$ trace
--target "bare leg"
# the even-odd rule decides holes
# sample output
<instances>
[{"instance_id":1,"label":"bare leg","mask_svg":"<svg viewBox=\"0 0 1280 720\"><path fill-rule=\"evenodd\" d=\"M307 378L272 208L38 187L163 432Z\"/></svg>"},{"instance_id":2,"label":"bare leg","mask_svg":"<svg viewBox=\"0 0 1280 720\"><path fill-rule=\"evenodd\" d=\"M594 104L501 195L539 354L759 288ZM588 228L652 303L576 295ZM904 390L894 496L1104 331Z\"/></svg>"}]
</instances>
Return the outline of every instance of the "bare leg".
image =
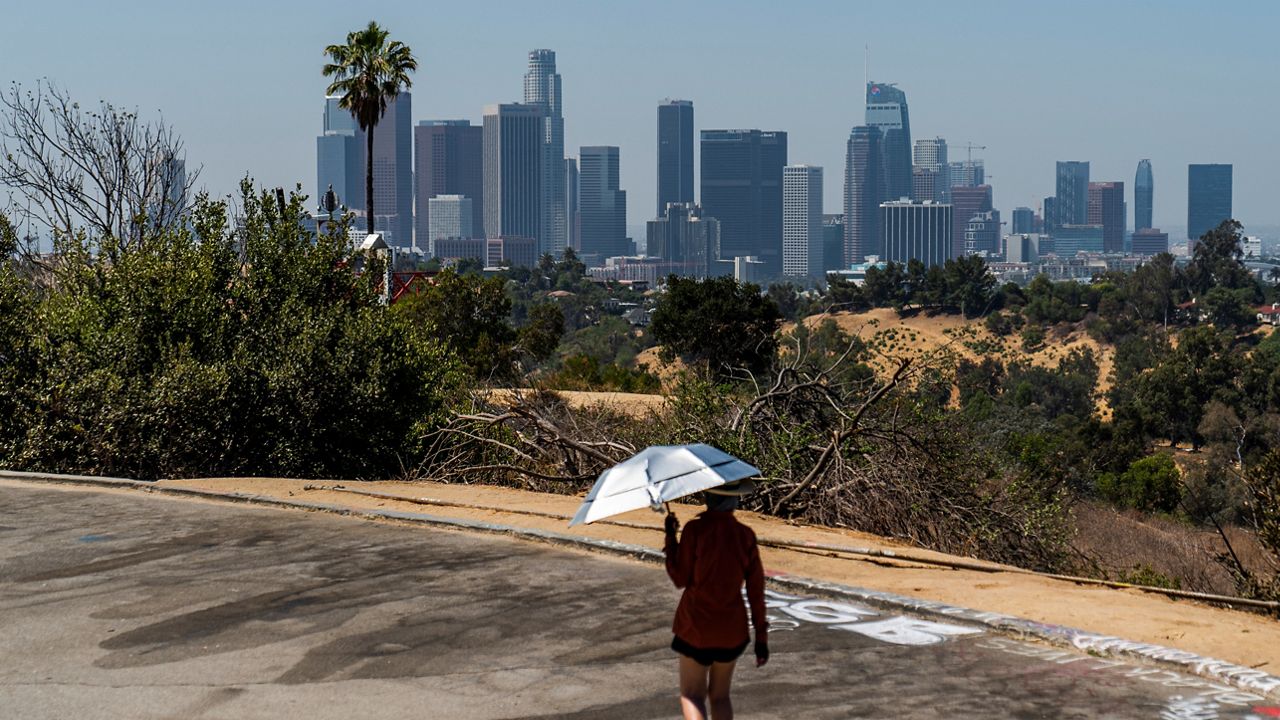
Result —
<instances>
[{"instance_id":1,"label":"bare leg","mask_svg":"<svg viewBox=\"0 0 1280 720\"><path fill-rule=\"evenodd\" d=\"M681 655L679 659L681 706L684 720L706 720L706 701L708 690L708 668L685 656Z\"/></svg>"},{"instance_id":2,"label":"bare leg","mask_svg":"<svg viewBox=\"0 0 1280 720\"><path fill-rule=\"evenodd\" d=\"M708 695L711 708L711 719L716 720L733 720L733 709L730 696L732 678L737 661L725 663L713 663L710 669L709 691Z\"/></svg>"}]
</instances>

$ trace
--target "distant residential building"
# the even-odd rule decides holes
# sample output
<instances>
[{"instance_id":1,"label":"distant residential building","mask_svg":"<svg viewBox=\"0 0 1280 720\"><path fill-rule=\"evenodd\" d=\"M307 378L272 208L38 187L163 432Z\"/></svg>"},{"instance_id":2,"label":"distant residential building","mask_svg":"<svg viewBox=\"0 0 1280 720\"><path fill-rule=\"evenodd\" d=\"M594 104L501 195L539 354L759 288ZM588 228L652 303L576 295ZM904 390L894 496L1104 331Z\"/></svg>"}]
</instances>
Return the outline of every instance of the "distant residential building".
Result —
<instances>
[{"instance_id":1,"label":"distant residential building","mask_svg":"<svg viewBox=\"0 0 1280 720\"><path fill-rule=\"evenodd\" d=\"M898 200L880 204L881 245L883 249L882 260L906 264L910 260L919 260L927 266L943 265L951 256L953 222L952 217L953 207L948 204L939 204L932 201L915 202Z\"/></svg>"},{"instance_id":2,"label":"distant residential building","mask_svg":"<svg viewBox=\"0 0 1280 720\"><path fill-rule=\"evenodd\" d=\"M844 220L845 240L842 267L863 262L867 255L880 255L879 206L886 198L885 174L882 166L883 154L881 150L882 134L878 127L858 126L853 128L847 142L844 193Z\"/></svg>"},{"instance_id":3,"label":"distant residential building","mask_svg":"<svg viewBox=\"0 0 1280 720\"><path fill-rule=\"evenodd\" d=\"M1131 238L1131 253L1135 255L1150 256L1169 252L1169 235L1155 228L1142 228L1134 232Z\"/></svg>"},{"instance_id":4,"label":"distant residential building","mask_svg":"<svg viewBox=\"0 0 1280 720\"><path fill-rule=\"evenodd\" d=\"M1055 202L1056 216L1053 221L1054 228L1065 225L1085 225L1088 220L1088 203L1089 163L1084 161L1058 161L1056 165L1056 189Z\"/></svg>"},{"instance_id":5,"label":"distant residential building","mask_svg":"<svg viewBox=\"0 0 1280 720\"><path fill-rule=\"evenodd\" d=\"M1243 256L1246 260L1260 260L1263 256L1262 241L1260 237L1252 236L1245 236L1241 242L1241 249Z\"/></svg>"},{"instance_id":6,"label":"distant residential building","mask_svg":"<svg viewBox=\"0 0 1280 720\"><path fill-rule=\"evenodd\" d=\"M499 104L485 107L483 128L484 232L486 237L526 237L538 240L543 228L541 216L543 196L541 187L544 125L543 120L544 110L538 106L523 104Z\"/></svg>"},{"instance_id":7,"label":"distant residential building","mask_svg":"<svg viewBox=\"0 0 1280 720\"><path fill-rule=\"evenodd\" d=\"M646 254L651 257L662 259L668 263L668 272L687 277L704 278L712 275L715 265L719 259L720 226L717 219L704 216L700 207L690 203L669 203L663 216L647 223Z\"/></svg>"},{"instance_id":8,"label":"distant residential building","mask_svg":"<svg viewBox=\"0 0 1280 720\"><path fill-rule=\"evenodd\" d=\"M564 121L562 113L563 90L561 77L556 69L556 53L548 49L536 49L529 52L527 71L524 77L524 103L542 109L541 162L540 194L541 198L540 218L541 230L538 236L540 252L559 257L568 243L566 179L562 169L564 158Z\"/></svg>"},{"instance_id":9,"label":"distant residential building","mask_svg":"<svg viewBox=\"0 0 1280 720\"><path fill-rule=\"evenodd\" d=\"M1090 182L1088 186L1088 194L1086 224L1103 226L1103 251L1109 253L1124 253L1124 242L1126 217L1123 182Z\"/></svg>"},{"instance_id":10,"label":"distant residential building","mask_svg":"<svg viewBox=\"0 0 1280 720\"><path fill-rule=\"evenodd\" d=\"M667 100L658 106L657 113L658 128L657 133L657 216L663 215L669 203L694 203L694 110L692 101L682 100Z\"/></svg>"},{"instance_id":11,"label":"distant residential building","mask_svg":"<svg viewBox=\"0 0 1280 720\"><path fill-rule=\"evenodd\" d=\"M821 167L805 165L789 165L784 168L783 185L783 274L788 276L820 278L824 273L823 241L823 171Z\"/></svg>"},{"instance_id":12,"label":"distant residential building","mask_svg":"<svg viewBox=\"0 0 1280 720\"><path fill-rule=\"evenodd\" d=\"M626 192L620 189L620 149L616 146L585 146L580 148L579 163L580 252L583 256L594 255L602 262L604 258L631 254L626 232Z\"/></svg>"},{"instance_id":13,"label":"distant residential building","mask_svg":"<svg viewBox=\"0 0 1280 720\"><path fill-rule=\"evenodd\" d=\"M471 125L470 120L424 120L414 127L416 199L416 214L415 227L418 246L426 248L430 240L436 237L431 229L430 200L440 195L459 195L469 198L472 212L470 224L475 234L483 235L484 218L483 205L483 127Z\"/></svg>"},{"instance_id":14,"label":"distant residential building","mask_svg":"<svg viewBox=\"0 0 1280 720\"><path fill-rule=\"evenodd\" d=\"M913 191L912 174L912 150L908 106L905 92L893 84L868 82L866 89L866 125L877 128L882 132L881 147L885 177L886 199L910 198Z\"/></svg>"},{"instance_id":15,"label":"distant residential building","mask_svg":"<svg viewBox=\"0 0 1280 720\"><path fill-rule=\"evenodd\" d=\"M1229 164L1190 164L1188 168L1188 212L1187 229L1189 242L1188 251L1192 250L1196 241L1205 233L1215 228L1223 221L1232 218L1232 178L1233 166Z\"/></svg>"},{"instance_id":16,"label":"distant residential building","mask_svg":"<svg viewBox=\"0 0 1280 720\"><path fill-rule=\"evenodd\" d=\"M1149 229L1153 227L1152 217L1153 213L1153 190L1154 186L1152 168L1150 160L1144 159L1139 161L1135 178L1134 192L1135 198L1135 230Z\"/></svg>"},{"instance_id":17,"label":"distant residential building","mask_svg":"<svg viewBox=\"0 0 1280 720\"><path fill-rule=\"evenodd\" d=\"M424 247L430 255L434 256L435 241L444 238L471 238L476 236L473 220L473 200L463 195L437 195L427 201L430 218L430 225L427 232L418 238L418 243Z\"/></svg>"},{"instance_id":18,"label":"distant residential building","mask_svg":"<svg viewBox=\"0 0 1280 720\"><path fill-rule=\"evenodd\" d=\"M970 220L974 217L994 210L992 188L988 185L973 186L957 186L952 188L953 224L951 257L961 257L969 252L968 234Z\"/></svg>"},{"instance_id":19,"label":"distant residential building","mask_svg":"<svg viewBox=\"0 0 1280 720\"><path fill-rule=\"evenodd\" d=\"M981 255L986 258L997 254L1002 250L1000 213L995 210L987 210L971 216L966 225L964 255Z\"/></svg>"},{"instance_id":20,"label":"distant residential building","mask_svg":"<svg viewBox=\"0 0 1280 720\"><path fill-rule=\"evenodd\" d=\"M825 214L823 220L823 254L824 274L838 270L843 267L844 248L844 214Z\"/></svg>"},{"instance_id":21,"label":"distant residential building","mask_svg":"<svg viewBox=\"0 0 1280 720\"><path fill-rule=\"evenodd\" d=\"M720 224L721 259L727 261L740 256L756 257L765 267L763 272L773 277L782 271L782 184L783 168L787 163L787 136L785 132L752 130L703 130L700 134L701 205L706 215L716 218Z\"/></svg>"},{"instance_id":22,"label":"distant residential building","mask_svg":"<svg viewBox=\"0 0 1280 720\"><path fill-rule=\"evenodd\" d=\"M1102 253L1104 249L1103 226L1097 225L1081 224L1083 225L1064 225L1056 228L1053 235L1056 255L1063 257L1069 257L1081 252L1092 253Z\"/></svg>"},{"instance_id":23,"label":"distant residential building","mask_svg":"<svg viewBox=\"0 0 1280 720\"><path fill-rule=\"evenodd\" d=\"M1011 226L1012 233L1019 234L1036 233L1035 213L1031 208L1019 206L1012 211Z\"/></svg>"}]
</instances>

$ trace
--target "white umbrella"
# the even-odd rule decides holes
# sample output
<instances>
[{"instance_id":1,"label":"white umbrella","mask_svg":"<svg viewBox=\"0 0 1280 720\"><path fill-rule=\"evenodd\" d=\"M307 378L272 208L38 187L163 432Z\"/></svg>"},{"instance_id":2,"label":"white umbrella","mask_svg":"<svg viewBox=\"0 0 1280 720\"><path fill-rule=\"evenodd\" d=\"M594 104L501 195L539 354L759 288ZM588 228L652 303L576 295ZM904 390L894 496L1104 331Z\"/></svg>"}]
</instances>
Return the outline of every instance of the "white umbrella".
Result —
<instances>
[{"instance_id":1,"label":"white umbrella","mask_svg":"<svg viewBox=\"0 0 1280 720\"><path fill-rule=\"evenodd\" d=\"M646 507L661 511L663 503L700 491L737 482L760 473L758 469L720 450L705 444L652 446L605 471L599 477L570 524L588 523L610 516Z\"/></svg>"}]
</instances>

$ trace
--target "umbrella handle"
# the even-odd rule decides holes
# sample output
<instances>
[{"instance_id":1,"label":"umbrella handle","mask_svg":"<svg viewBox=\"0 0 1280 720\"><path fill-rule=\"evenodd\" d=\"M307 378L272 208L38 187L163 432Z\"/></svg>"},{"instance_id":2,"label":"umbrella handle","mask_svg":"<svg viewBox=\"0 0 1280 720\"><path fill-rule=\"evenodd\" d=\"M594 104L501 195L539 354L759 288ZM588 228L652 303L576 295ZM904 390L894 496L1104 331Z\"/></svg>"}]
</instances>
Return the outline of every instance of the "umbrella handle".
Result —
<instances>
[{"instance_id":1,"label":"umbrella handle","mask_svg":"<svg viewBox=\"0 0 1280 720\"><path fill-rule=\"evenodd\" d=\"M663 504L666 511L669 515L672 512L670 508L670 503L668 502L664 502Z\"/></svg>"}]
</instances>

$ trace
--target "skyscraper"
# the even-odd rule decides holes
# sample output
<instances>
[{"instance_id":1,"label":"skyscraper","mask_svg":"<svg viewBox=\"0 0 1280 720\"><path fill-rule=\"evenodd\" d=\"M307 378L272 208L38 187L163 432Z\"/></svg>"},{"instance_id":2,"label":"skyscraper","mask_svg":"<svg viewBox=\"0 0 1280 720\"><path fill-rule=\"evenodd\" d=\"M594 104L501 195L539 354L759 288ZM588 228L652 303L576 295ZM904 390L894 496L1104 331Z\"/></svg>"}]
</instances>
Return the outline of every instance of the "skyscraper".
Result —
<instances>
[{"instance_id":1,"label":"skyscraper","mask_svg":"<svg viewBox=\"0 0 1280 720\"><path fill-rule=\"evenodd\" d=\"M519 104L499 104L485 107L483 125L484 232L487 238L520 237L537 239L542 231L542 169L544 126L544 110L538 106Z\"/></svg>"},{"instance_id":2,"label":"skyscraper","mask_svg":"<svg viewBox=\"0 0 1280 720\"><path fill-rule=\"evenodd\" d=\"M524 78L524 103L542 108L543 118L541 201L541 230L539 234L539 252L559 256L568 243L566 180L563 170L564 152L564 122L562 114L562 89L561 76L557 73L555 52L546 48L529 51L527 72Z\"/></svg>"},{"instance_id":3,"label":"skyscraper","mask_svg":"<svg viewBox=\"0 0 1280 720\"><path fill-rule=\"evenodd\" d=\"M1103 253L1124 253L1124 241L1126 217L1124 197L1124 182L1090 182L1088 188L1087 224L1101 225L1103 229Z\"/></svg>"},{"instance_id":4,"label":"skyscraper","mask_svg":"<svg viewBox=\"0 0 1280 720\"><path fill-rule=\"evenodd\" d=\"M669 202L692 203L694 199L694 111L692 102L685 100L668 100L658 106L657 113L658 122L657 215L662 216Z\"/></svg>"},{"instance_id":5,"label":"skyscraper","mask_svg":"<svg viewBox=\"0 0 1280 720\"><path fill-rule=\"evenodd\" d=\"M701 208L691 203L670 203L663 214L647 223L646 253L652 258L665 260L669 271L682 276L704 278L712 275L719 258L719 222L714 218L705 216Z\"/></svg>"},{"instance_id":6,"label":"skyscraper","mask_svg":"<svg viewBox=\"0 0 1280 720\"><path fill-rule=\"evenodd\" d=\"M973 187L952 187L953 220L952 241L952 257L962 257L972 251L984 248L972 247L968 244L969 223L974 217L993 211L993 198L991 185L981 185ZM1000 235L997 230L996 237Z\"/></svg>"},{"instance_id":7,"label":"skyscraper","mask_svg":"<svg viewBox=\"0 0 1280 720\"><path fill-rule=\"evenodd\" d=\"M950 203L951 173L951 166L948 160L947 144L944 138L938 137L931 139L916 140L913 147L913 198L918 201L931 200L941 203ZM929 191L927 195L920 194Z\"/></svg>"},{"instance_id":8,"label":"skyscraper","mask_svg":"<svg viewBox=\"0 0 1280 720\"><path fill-rule=\"evenodd\" d=\"M1018 207L1013 210L1012 217L1012 233L1017 234L1024 234L1035 233L1035 215L1033 210L1028 207Z\"/></svg>"},{"instance_id":9,"label":"skyscraper","mask_svg":"<svg viewBox=\"0 0 1280 720\"><path fill-rule=\"evenodd\" d=\"M1154 228L1143 228L1135 231L1132 237L1132 245L1131 252L1135 255L1151 256L1156 254L1168 252L1169 246L1169 235Z\"/></svg>"},{"instance_id":10,"label":"skyscraper","mask_svg":"<svg viewBox=\"0 0 1280 720\"><path fill-rule=\"evenodd\" d=\"M465 239L477 237L472 223L473 215L473 200L463 195L440 194L426 200L430 210L420 210L419 215L430 214L430 225L425 233L419 233L417 243L431 255L435 256L435 244L437 240L453 238Z\"/></svg>"},{"instance_id":11,"label":"skyscraper","mask_svg":"<svg viewBox=\"0 0 1280 720\"><path fill-rule=\"evenodd\" d=\"M885 174L882 166L883 154L881 149L882 133L877 127L859 126L853 128L847 142L844 193L845 241L843 266L864 262L867 255L880 255L879 207L885 198Z\"/></svg>"},{"instance_id":12,"label":"skyscraper","mask_svg":"<svg viewBox=\"0 0 1280 720\"><path fill-rule=\"evenodd\" d=\"M318 135L316 144L317 176L316 192L312 197L320 199L331 186L340 203L350 210L362 213L365 205L366 141L364 132L360 130L354 118L348 110L339 107L340 96L326 96L322 135Z\"/></svg>"},{"instance_id":13,"label":"skyscraper","mask_svg":"<svg viewBox=\"0 0 1280 720\"><path fill-rule=\"evenodd\" d=\"M888 199L910 198L912 194L912 148L907 100L904 92L892 84L868 82L866 90L866 125L879 128L882 134L881 147L885 177L885 192Z\"/></svg>"},{"instance_id":14,"label":"skyscraper","mask_svg":"<svg viewBox=\"0 0 1280 720\"><path fill-rule=\"evenodd\" d=\"M1056 165L1056 217L1053 221L1054 227L1069 225L1082 225L1087 223L1088 205L1089 163L1078 161L1058 161Z\"/></svg>"},{"instance_id":15,"label":"skyscraper","mask_svg":"<svg viewBox=\"0 0 1280 720\"><path fill-rule=\"evenodd\" d=\"M566 158L564 162L566 181L566 214L568 246L577 251L581 250L580 239L579 184L579 172L577 158Z\"/></svg>"},{"instance_id":16,"label":"skyscraper","mask_svg":"<svg viewBox=\"0 0 1280 720\"><path fill-rule=\"evenodd\" d=\"M1153 228L1153 175L1150 160L1144 159L1138 163L1135 180L1135 231Z\"/></svg>"},{"instance_id":17,"label":"skyscraper","mask_svg":"<svg viewBox=\"0 0 1280 720\"><path fill-rule=\"evenodd\" d=\"M1188 213L1187 228L1190 250L1194 247L1194 243L1205 233L1215 228L1223 221L1232 218L1232 178L1233 166L1229 164L1190 164L1188 168Z\"/></svg>"},{"instance_id":18,"label":"skyscraper","mask_svg":"<svg viewBox=\"0 0 1280 720\"><path fill-rule=\"evenodd\" d=\"M764 271L773 277L782 271L782 179L787 157L787 136L786 132L753 130L704 130L700 132L701 176L701 204L705 214L720 221L721 260L731 260L736 257L756 256L765 264Z\"/></svg>"},{"instance_id":19,"label":"skyscraper","mask_svg":"<svg viewBox=\"0 0 1280 720\"><path fill-rule=\"evenodd\" d=\"M396 98L387 103L386 112L374 128L373 148L374 200L375 228L390 247L412 248L413 218L413 144L411 118L412 97L408 91L401 91Z\"/></svg>"},{"instance_id":20,"label":"skyscraper","mask_svg":"<svg viewBox=\"0 0 1280 720\"><path fill-rule=\"evenodd\" d=\"M416 198L416 240L420 248L427 249L429 241L435 238L430 215L431 199L443 195L460 195L470 199L471 216L469 222L470 232L482 237L484 224L483 191L483 127L471 125L469 120L425 120L414 127Z\"/></svg>"},{"instance_id":21,"label":"skyscraper","mask_svg":"<svg viewBox=\"0 0 1280 720\"><path fill-rule=\"evenodd\" d=\"M926 266L943 265L951 256L953 224L952 216L953 208L950 204L939 204L932 201L916 202L899 200L882 203L879 209L883 251L882 260L903 263L913 259L922 261Z\"/></svg>"},{"instance_id":22,"label":"skyscraper","mask_svg":"<svg viewBox=\"0 0 1280 720\"><path fill-rule=\"evenodd\" d=\"M783 183L783 274L788 276L820 278L824 272L823 243L823 171L821 167L805 165L789 165L784 168Z\"/></svg>"},{"instance_id":23,"label":"skyscraper","mask_svg":"<svg viewBox=\"0 0 1280 720\"><path fill-rule=\"evenodd\" d=\"M833 272L844 268L844 243L845 239L843 214L825 214L823 220L823 251L824 273Z\"/></svg>"},{"instance_id":24,"label":"skyscraper","mask_svg":"<svg viewBox=\"0 0 1280 720\"><path fill-rule=\"evenodd\" d=\"M617 146L584 146L579 151L579 211L581 218L580 236L581 254L592 266L603 266L604 258L631 255L626 233L626 193L620 189L620 152Z\"/></svg>"},{"instance_id":25,"label":"skyscraper","mask_svg":"<svg viewBox=\"0 0 1280 720\"><path fill-rule=\"evenodd\" d=\"M975 187L985 184L985 175L984 162L981 158L976 160L954 161L948 164L949 179L950 187Z\"/></svg>"}]
</instances>

